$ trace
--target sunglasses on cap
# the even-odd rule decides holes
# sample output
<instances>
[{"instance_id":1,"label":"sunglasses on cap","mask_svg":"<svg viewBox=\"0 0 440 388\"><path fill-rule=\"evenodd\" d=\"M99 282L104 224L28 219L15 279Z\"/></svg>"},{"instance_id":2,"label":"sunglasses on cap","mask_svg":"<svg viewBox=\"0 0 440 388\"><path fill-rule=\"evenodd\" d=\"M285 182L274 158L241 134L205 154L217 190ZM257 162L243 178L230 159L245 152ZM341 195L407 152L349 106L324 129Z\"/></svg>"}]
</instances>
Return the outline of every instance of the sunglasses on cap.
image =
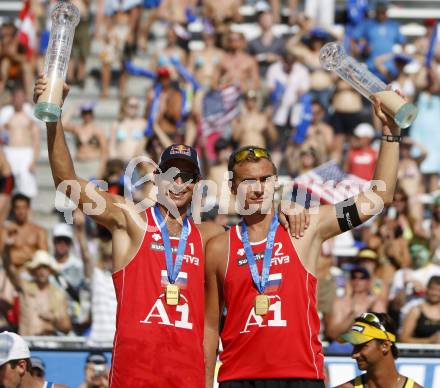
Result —
<instances>
[{"instance_id":1,"label":"sunglasses on cap","mask_svg":"<svg viewBox=\"0 0 440 388\"><path fill-rule=\"evenodd\" d=\"M253 155L254 157L259 159L260 158L271 159L270 155L266 149L255 147L250 147L236 153L234 156L234 160L237 164L238 163L246 159L249 155Z\"/></svg>"},{"instance_id":2,"label":"sunglasses on cap","mask_svg":"<svg viewBox=\"0 0 440 388\"><path fill-rule=\"evenodd\" d=\"M396 342L396 338L394 334L388 332L387 330L382 324L377 316L373 313L363 313L360 318L369 323L376 325L380 330L384 332L387 339L392 342Z\"/></svg>"}]
</instances>

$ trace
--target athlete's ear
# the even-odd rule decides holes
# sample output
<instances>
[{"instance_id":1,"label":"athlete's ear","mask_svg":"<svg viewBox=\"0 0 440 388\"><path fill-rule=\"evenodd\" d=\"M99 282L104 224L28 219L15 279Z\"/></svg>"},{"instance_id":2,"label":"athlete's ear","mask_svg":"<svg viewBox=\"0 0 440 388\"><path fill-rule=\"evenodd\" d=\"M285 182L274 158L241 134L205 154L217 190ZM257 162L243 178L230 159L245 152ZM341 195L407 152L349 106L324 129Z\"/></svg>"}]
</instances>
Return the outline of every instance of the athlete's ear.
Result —
<instances>
[{"instance_id":1,"label":"athlete's ear","mask_svg":"<svg viewBox=\"0 0 440 388\"><path fill-rule=\"evenodd\" d=\"M382 353L385 355L391 351L391 345L392 345L391 341L386 340L382 342L381 347Z\"/></svg>"}]
</instances>

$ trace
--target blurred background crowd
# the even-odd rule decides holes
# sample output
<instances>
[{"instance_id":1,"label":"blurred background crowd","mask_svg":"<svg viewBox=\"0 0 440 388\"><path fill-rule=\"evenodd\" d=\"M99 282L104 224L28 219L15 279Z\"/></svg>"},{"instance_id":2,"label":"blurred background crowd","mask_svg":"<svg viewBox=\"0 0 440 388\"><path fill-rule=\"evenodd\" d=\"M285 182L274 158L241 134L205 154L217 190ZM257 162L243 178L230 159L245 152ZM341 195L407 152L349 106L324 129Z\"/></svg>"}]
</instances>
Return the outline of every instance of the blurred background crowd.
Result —
<instances>
[{"instance_id":1,"label":"blurred background crowd","mask_svg":"<svg viewBox=\"0 0 440 388\"><path fill-rule=\"evenodd\" d=\"M436 20L428 17L440 17L435 1L283 0L71 0L80 10L81 20L76 30L67 81L71 89L61 116L79 177L106 180L110 192L122 194L126 188L136 199L153 198L151 185L130 185L122 179L127 162L144 154L156 161L162 150L171 143L184 143L198 148L204 177L222 185L230 153L241 145L266 146L271 152L283 183L309 189L323 203L334 202L346 192L345 179L360 187L372 178L378 147L379 123L373 118L371 104L333 74L320 68L319 51L326 42L340 40L349 52L385 82L402 91L418 108L418 116L412 126L404 131L395 202L367 224L324 244L319 260L318 307L322 321L322 337L336 351L345 349L334 340L350 327L353 318L366 311L389 312L399 324L400 342L433 344L440 343L440 130L440 57ZM111 243L109 233L75 210L72 225L67 224L61 212L54 211L55 196L48 162L44 127L33 117L32 94L34 80L43 67L50 26L50 12L56 2L47 0L14 1L0 2L0 253L3 265L0 274L0 327L28 336L53 335L85 336L90 344L112 343L116 303L111 276ZM203 218L226 226L237 219L233 207L221 202L230 195L221 191L205 199L214 206ZM152 173L152 167L140 164L135 176ZM330 179L335 185L330 192L323 184ZM64 206L63 198L57 198L57 210Z\"/></svg>"}]
</instances>

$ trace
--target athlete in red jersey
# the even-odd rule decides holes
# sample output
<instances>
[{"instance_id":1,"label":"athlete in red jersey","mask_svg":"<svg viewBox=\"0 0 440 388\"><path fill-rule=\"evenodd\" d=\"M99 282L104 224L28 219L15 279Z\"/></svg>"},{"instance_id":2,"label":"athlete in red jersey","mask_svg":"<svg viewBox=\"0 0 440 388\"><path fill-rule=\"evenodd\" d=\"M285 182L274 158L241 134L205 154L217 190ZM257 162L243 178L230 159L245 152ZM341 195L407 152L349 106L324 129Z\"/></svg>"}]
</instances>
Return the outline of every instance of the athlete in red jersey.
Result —
<instances>
[{"instance_id":1,"label":"athlete in red jersey","mask_svg":"<svg viewBox=\"0 0 440 388\"><path fill-rule=\"evenodd\" d=\"M188 234L181 267L174 283L180 288L180 297L177 305L168 305L164 300L163 294L169 281L165 256L163 234L150 210L140 212L134 203L120 196L101 191L76 175L70 154L65 141L61 120L56 123L47 123L49 159L56 187L67 180L73 191L80 188L79 205L80 209L101 207L101 211L91 216L95 221L112 232L114 280L118 301L117 322L110 379L110 388L185 387L201 388L204 384L203 335L204 301L203 294L204 265L203 260L203 245L213 236L225 230L214 223L203 223L196 226L190 220L188 224ZM181 233L188 208L191 202L194 187L200 173L196 151L192 148L184 145L172 145L165 150L159 164L162 174L156 176L156 183L161 183L162 197L176 212L169 211L162 205L158 209L165 219L166 230L173 249ZM34 102L41 95L46 87L47 81L41 77L37 80L34 92ZM157 178L165 174L172 186L167 188L166 182ZM173 167L177 168L173 175L167 176L167 172ZM68 94L68 86L64 85L63 98ZM168 189L172 187L178 188L178 194ZM177 258L174 252L172 258Z\"/></svg>"},{"instance_id":2,"label":"athlete in red jersey","mask_svg":"<svg viewBox=\"0 0 440 388\"><path fill-rule=\"evenodd\" d=\"M356 197L335 205L322 206L310 215L310 225L302 239L293 241L278 226L271 206L276 179L276 169L266 150L254 147L245 147L234 153L230 159L229 169L232 173L232 188L234 193L243 193L242 203L248 214L244 216L242 224L212 239L208 244L206 250L205 300L206 304L205 323L205 336L206 388L212 387L219 333L219 319L222 308L226 307L225 323L221 334L223 349L219 374L220 388L261 387L324 387L323 356L318 336L319 322L316 310L316 260L324 240L357 226L382 210L383 205L392 202L397 177L400 131L381 110L380 102L375 100L375 113L382 122L384 135L375 172L374 179L382 181L382 187L373 187Z\"/></svg>"}]
</instances>

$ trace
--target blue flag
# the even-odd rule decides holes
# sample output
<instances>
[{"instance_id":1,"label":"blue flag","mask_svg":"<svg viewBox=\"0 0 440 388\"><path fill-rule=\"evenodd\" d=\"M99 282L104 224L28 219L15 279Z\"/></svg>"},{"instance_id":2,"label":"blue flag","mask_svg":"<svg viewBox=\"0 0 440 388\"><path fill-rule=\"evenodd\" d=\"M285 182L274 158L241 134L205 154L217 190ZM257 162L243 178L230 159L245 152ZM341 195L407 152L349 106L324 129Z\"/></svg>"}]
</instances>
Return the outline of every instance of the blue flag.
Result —
<instances>
[{"instance_id":1,"label":"blue flag","mask_svg":"<svg viewBox=\"0 0 440 388\"><path fill-rule=\"evenodd\" d=\"M293 137L294 142L297 144L301 144L304 142L307 135L307 131L312 121L312 99L310 94L306 93L300 97L299 102L302 108L301 116L301 120L297 127L295 134Z\"/></svg>"},{"instance_id":2,"label":"blue flag","mask_svg":"<svg viewBox=\"0 0 440 388\"><path fill-rule=\"evenodd\" d=\"M435 54L437 42L438 27L438 23L436 23L433 28L428 50L426 55L425 62L425 67L430 67L431 65L432 60Z\"/></svg>"}]
</instances>

